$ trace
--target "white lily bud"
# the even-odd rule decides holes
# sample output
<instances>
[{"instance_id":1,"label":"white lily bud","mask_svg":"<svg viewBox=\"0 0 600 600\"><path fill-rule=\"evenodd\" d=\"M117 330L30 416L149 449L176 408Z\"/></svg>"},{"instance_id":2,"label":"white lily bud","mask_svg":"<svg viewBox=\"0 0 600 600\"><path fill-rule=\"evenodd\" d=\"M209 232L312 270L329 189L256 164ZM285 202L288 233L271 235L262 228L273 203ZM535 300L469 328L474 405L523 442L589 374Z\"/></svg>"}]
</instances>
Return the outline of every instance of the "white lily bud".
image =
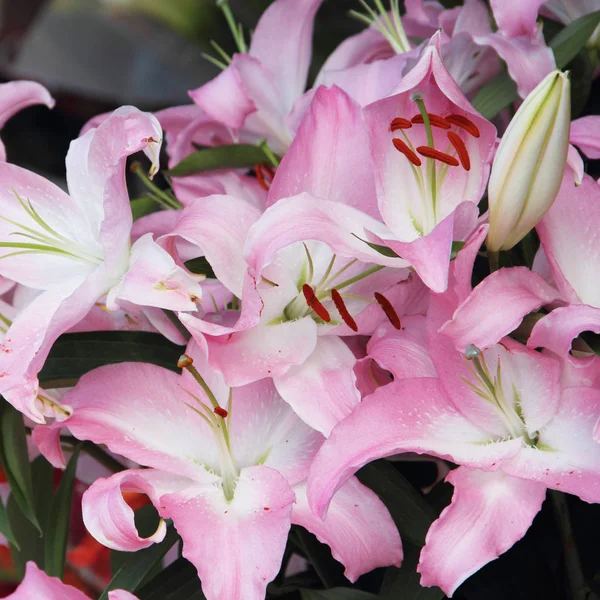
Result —
<instances>
[{"instance_id":1,"label":"white lily bud","mask_svg":"<svg viewBox=\"0 0 600 600\"><path fill-rule=\"evenodd\" d=\"M568 75L559 71L554 71L548 75L527 97L511 121L498 147L492 168L488 189L490 227L486 244L489 251L508 250L518 243L540 220L550 208L559 190L565 168L569 143L570 119L570 81Z\"/></svg>"}]
</instances>

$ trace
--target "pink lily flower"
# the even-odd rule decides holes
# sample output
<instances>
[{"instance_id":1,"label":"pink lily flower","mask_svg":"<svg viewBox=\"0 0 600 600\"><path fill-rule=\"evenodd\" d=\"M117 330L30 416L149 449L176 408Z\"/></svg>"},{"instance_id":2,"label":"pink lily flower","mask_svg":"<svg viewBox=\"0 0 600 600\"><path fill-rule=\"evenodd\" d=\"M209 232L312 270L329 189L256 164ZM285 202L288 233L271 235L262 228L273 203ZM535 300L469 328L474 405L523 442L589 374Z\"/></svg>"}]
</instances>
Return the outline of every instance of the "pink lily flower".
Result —
<instances>
[{"instance_id":1,"label":"pink lily flower","mask_svg":"<svg viewBox=\"0 0 600 600\"><path fill-rule=\"evenodd\" d=\"M376 567L401 563L402 555L399 535L385 507L375 494L352 477L335 497L328 520L320 521L308 508L305 483L310 463L324 438L301 421L279 396L269 378L244 387L228 388L221 375L210 369L202 351L192 342L180 363L185 369L181 376L156 366L126 363L99 368L85 375L67 397L76 410L65 424L76 437L107 445L109 449L150 468L128 470L95 482L83 496L83 514L86 527L97 540L114 549L132 552L163 540L166 528L164 521L150 538L140 538L134 524L133 513L121 497L124 490L146 493L163 518L171 518L183 540L183 555L196 566L207 600L261 600L267 585L279 570L291 523L302 525L331 547L334 556L346 566L346 575L351 581ZM57 440L60 425L36 428L35 435ZM60 445L55 441L52 460L61 463Z\"/></svg>"},{"instance_id":2,"label":"pink lily flower","mask_svg":"<svg viewBox=\"0 0 600 600\"><path fill-rule=\"evenodd\" d=\"M517 84L519 95L524 99L547 74L557 68L552 51L545 43L542 32L541 25L537 24L538 9L546 0L491 0L491 5L495 20L498 25L498 32L475 37L478 44L491 46L506 63L510 76Z\"/></svg>"},{"instance_id":3,"label":"pink lily flower","mask_svg":"<svg viewBox=\"0 0 600 600\"><path fill-rule=\"evenodd\" d=\"M44 104L50 109L54 107L55 102L45 87L35 82L29 81L15 81L2 84L0 84L0 129L16 113L25 108L33 105ZM0 140L0 161L6 161L6 151L3 143Z\"/></svg>"},{"instance_id":4,"label":"pink lily flower","mask_svg":"<svg viewBox=\"0 0 600 600\"><path fill-rule=\"evenodd\" d=\"M240 139L253 142L265 139L275 153L285 152L294 137L294 123L298 120L293 115L295 104L305 91L311 55L311 47L314 19L322 0L277 0L263 14L254 32L248 53L235 54L228 68L213 80L189 93L195 103L203 109L208 116L239 133Z\"/></svg>"},{"instance_id":5,"label":"pink lily flower","mask_svg":"<svg viewBox=\"0 0 600 600\"><path fill-rule=\"evenodd\" d=\"M70 196L40 176L10 164L0 164L0 246L2 250L0 274L22 285L43 291L17 315L0 347L0 390L7 400L35 422L43 423L45 414L37 399L38 383L37 376L54 341L84 318L97 301L106 295L108 309L120 308L119 301L180 311L197 309L193 300L201 295L201 287L147 234L130 246L132 216L124 176L126 156L142 150L150 156L156 171L161 138L161 129L154 117L129 106L117 110L97 128L90 130L72 143L66 161Z\"/></svg>"},{"instance_id":6,"label":"pink lily flower","mask_svg":"<svg viewBox=\"0 0 600 600\"><path fill-rule=\"evenodd\" d=\"M47 576L33 561L27 562L25 578L14 593L8 596L5 600L31 600L35 598L42 600L89 600L88 596L74 587L65 584L57 578ZM115 590L108 593L109 600L137 600L136 596L124 590Z\"/></svg>"},{"instance_id":7,"label":"pink lily flower","mask_svg":"<svg viewBox=\"0 0 600 600\"><path fill-rule=\"evenodd\" d=\"M421 341L421 348L426 347L437 376L399 378L365 398L346 419L336 426L318 453L312 465L308 483L308 502L318 515L326 516L329 498L341 484L359 468L374 459L402 452L426 453L462 465L447 476L455 488L453 500L429 530L418 568L423 586L438 585L449 597L466 578L509 548L524 535L539 510L548 488L574 493L587 502L600 502L600 446L593 440L593 428L600 414L600 390L580 386L560 388L560 361L530 350L507 337L483 351L471 345L464 354L455 350L451 339L438 331L465 292L465 276L470 275L474 258L485 233L485 228L460 253L453 266L453 288L443 295L433 296L427 319L427 339ZM400 331L396 352L406 348L408 357L423 356L414 352L415 342Z\"/></svg>"}]
</instances>

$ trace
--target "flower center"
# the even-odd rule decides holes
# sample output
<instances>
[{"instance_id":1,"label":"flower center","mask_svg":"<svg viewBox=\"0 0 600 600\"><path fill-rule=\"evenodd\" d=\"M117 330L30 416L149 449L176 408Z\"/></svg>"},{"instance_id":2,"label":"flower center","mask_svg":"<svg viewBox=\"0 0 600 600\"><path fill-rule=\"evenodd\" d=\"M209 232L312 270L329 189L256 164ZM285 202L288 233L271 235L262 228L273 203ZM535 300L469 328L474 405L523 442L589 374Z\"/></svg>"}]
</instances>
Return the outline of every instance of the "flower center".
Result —
<instances>
[{"instance_id":1,"label":"flower center","mask_svg":"<svg viewBox=\"0 0 600 600\"><path fill-rule=\"evenodd\" d=\"M461 135L463 132L476 138L480 136L479 130L473 122L463 115L451 114L443 117L427 111L421 93L414 93L412 98L420 112L409 119L398 116L391 121L389 129L393 134L399 133L401 137L392 137L393 145L409 162L426 210L423 222L419 222L413 217L413 223L420 236L429 233L439 222L438 191L443 184L449 168L462 167L466 172L471 169L471 161L467 147ZM414 146L407 131L415 126L424 126L428 145ZM447 144L443 151L435 147L433 128L445 130ZM426 164L423 170L421 157L426 158ZM451 131L454 126L457 131Z\"/></svg>"},{"instance_id":2,"label":"flower center","mask_svg":"<svg viewBox=\"0 0 600 600\"><path fill-rule=\"evenodd\" d=\"M220 406L214 394L204 379L193 364L193 360L190 356L183 354L178 362L178 368L185 368L201 386L212 406L212 410L199 398L187 390L183 389L197 404L185 404L204 420L212 430L218 448L219 462L219 474L222 479L222 487L225 498L229 502L233 499L240 471L236 464L231 447L230 429L232 405L232 390L230 390L227 408Z\"/></svg>"}]
</instances>

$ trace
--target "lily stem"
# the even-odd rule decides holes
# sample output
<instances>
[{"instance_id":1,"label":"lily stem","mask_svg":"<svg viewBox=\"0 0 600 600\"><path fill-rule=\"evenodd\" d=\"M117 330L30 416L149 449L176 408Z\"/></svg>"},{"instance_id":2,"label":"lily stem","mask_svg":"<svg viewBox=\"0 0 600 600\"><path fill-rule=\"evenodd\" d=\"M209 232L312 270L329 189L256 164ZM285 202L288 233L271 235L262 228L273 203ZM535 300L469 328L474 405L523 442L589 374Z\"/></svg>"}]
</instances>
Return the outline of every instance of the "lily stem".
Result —
<instances>
[{"instance_id":1,"label":"lily stem","mask_svg":"<svg viewBox=\"0 0 600 600\"><path fill-rule=\"evenodd\" d=\"M499 252L495 252L491 251L488 250L488 259L490 271L491 274L499 269Z\"/></svg>"},{"instance_id":2,"label":"lily stem","mask_svg":"<svg viewBox=\"0 0 600 600\"><path fill-rule=\"evenodd\" d=\"M572 529L567 502L564 494L555 490L550 490L550 494L561 539L570 590L570 600L585 600L586 596L586 586Z\"/></svg>"}]
</instances>

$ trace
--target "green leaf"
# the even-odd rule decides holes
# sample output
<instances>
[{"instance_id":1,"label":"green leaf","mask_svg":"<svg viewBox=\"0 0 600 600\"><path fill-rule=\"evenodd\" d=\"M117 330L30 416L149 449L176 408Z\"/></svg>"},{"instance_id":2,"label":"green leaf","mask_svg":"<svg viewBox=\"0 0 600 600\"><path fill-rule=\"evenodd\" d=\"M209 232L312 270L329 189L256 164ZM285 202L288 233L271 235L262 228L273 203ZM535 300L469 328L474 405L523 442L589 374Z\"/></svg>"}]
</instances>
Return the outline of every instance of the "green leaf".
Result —
<instances>
[{"instance_id":1,"label":"green leaf","mask_svg":"<svg viewBox=\"0 0 600 600\"><path fill-rule=\"evenodd\" d=\"M600 10L581 17L569 24L554 37L549 44L553 51L558 69L562 69L569 64L586 44L596 28L600 23Z\"/></svg>"},{"instance_id":2,"label":"green leaf","mask_svg":"<svg viewBox=\"0 0 600 600\"><path fill-rule=\"evenodd\" d=\"M357 234L352 233L352 235L376 251L384 256L389 257L394 257L401 258L395 251L388 247L384 245L376 244L363 239L356 235Z\"/></svg>"},{"instance_id":3,"label":"green leaf","mask_svg":"<svg viewBox=\"0 0 600 600\"><path fill-rule=\"evenodd\" d=\"M195 274L204 275L209 278L215 278L214 272L211 266L205 257L199 257L185 262L185 267L190 271Z\"/></svg>"},{"instance_id":4,"label":"green leaf","mask_svg":"<svg viewBox=\"0 0 600 600\"><path fill-rule=\"evenodd\" d=\"M355 590L350 588L334 588L327 590L310 590L304 589L300 591L302 600L374 600L378 597L373 594L359 590Z\"/></svg>"},{"instance_id":5,"label":"green leaf","mask_svg":"<svg viewBox=\"0 0 600 600\"><path fill-rule=\"evenodd\" d=\"M432 509L418 491L396 470L392 464L384 460L378 460L364 467L357 473L359 480L377 494L387 507L403 539L421 547L425 542L425 536L436 515Z\"/></svg>"},{"instance_id":6,"label":"green leaf","mask_svg":"<svg viewBox=\"0 0 600 600\"><path fill-rule=\"evenodd\" d=\"M0 533L2 533L11 545L15 546L18 550L19 547L16 539L12 530L8 516L6 507L0 497Z\"/></svg>"},{"instance_id":7,"label":"green leaf","mask_svg":"<svg viewBox=\"0 0 600 600\"><path fill-rule=\"evenodd\" d=\"M269 163L269 159L263 150L257 146L246 144L232 144L202 149L186 157L173 168L165 172L167 176L180 177L202 172L223 169L231 169L250 168L262 162Z\"/></svg>"},{"instance_id":8,"label":"green leaf","mask_svg":"<svg viewBox=\"0 0 600 600\"><path fill-rule=\"evenodd\" d=\"M142 217L160 210L159 204L150 196L143 196L138 198L132 199L130 203L133 217L134 221Z\"/></svg>"},{"instance_id":9,"label":"green leaf","mask_svg":"<svg viewBox=\"0 0 600 600\"><path fill-rule=\"evenodd\" d=\"M452 241L450 260L454 260L457 256L460 250L464 247L465 243L466 242L458 241Z\"/></svg>"},{"instance_id":10,"label":"green leaf","mask_svg":"<svg viewBox=\"0 0 600 600\"><path fill-rule=\"evenodd\" d=\"M77 462L82 444L77 444L62 476L57 490L52 501L48 522L45 534L45 570L48 575L62 579L64 573L72 499L73 489Z\"/></svg>"},{"instance_id":11,"label":"green leaf","mask_svg":"<svg viewBox=\"0 0 600 600\"><path fill-rule=\"evenodd\" d=\"M293 534L293 540L299 548L314 569L321 580L324 586L329 588L341 584L345 581L342 565L334 559L328 546L319 542L315 536L302 527L298 526L294 526L292 530Z\"/></svg>"},{"instance_id":12,"label":"green leaf","mask_svg":"<svg viewBox=\"0 0 600 600\"><path fill-rule=\"evenodd\" d=\"M153 578L136 593L140 600L205 600L201 587L196 568L188 561L182 558L179 558Z\"/></svg>"},{"instance_id":13,"label":"green leaf","mask_svg":"<svg viewBox=\"0 0 600 600\"><path fill-rule=\"evenodd\" d=\"M485 118L490 119L494 117L502 110L511 104L519 98L516 85L507 72L503 72L490 81L480 89L473 99L472 104Z\"/></svg>"},{"instance_id":14,"label":"green leaf","mask_svg":"<svg viewBox=\"0 0 600 600\"><path fill-rule=\"evenodd\" d=\"M35 527L41 536L42 530L35 513L33 486L31 474L31 467L28 454L26 433L22 415L9 404L4 401L0 418L0 459L10 485L11 495L26 517Z\"/></svg>"},{"instance_id":15,"label":"green leaf","mask_svg":"<svg viewBox=\"0 0 600 600\"><path fill-rule=\"evenodd\" d=\"M180 539L174 527L170 526L164 540L147 548L131 554L129 558L121 567L113 577L108 586L101 595L99 600L108 600L108 592L117 589L133 592L141 585L147 576L160 562L173 545Z\"/></svg>"},{"instance_id":16,"label":"green leaf","mask_svg":"<svg viewBox=\"0 0 600 600\"><path fill-rule=\"evenodd\" d=\"M11 553L17 574L21 579L24 575L26 563L33 560L40 568L44 568L44 538L40 536L39 532L23 513L12 494L8 500L6 509L16 543L10 545ZM41 456L34 460L31 466L31 471L33 483L34 503L37 519L44 532L48 521L49 508L53 490L53 467Z\"/></svg>"},{"instance_id":17,"label":"green leaf","mask_svg":"<svg viewBox=\"0 0 600 600\"><path fill-rule=\"evenodd\" d=\"M39 381L47 387L61 387L74 384L83 374L102 365L125 362L145 362L158 365L178 372L177 361L182 352L181 347L170 342L158 333L122 331L103 331L65 334L56 341L39 375Z\"/></svg>"},{"instance_id":18,"label":"green leaf","mask_svg":"<svg viewBox=\"0 0 600 600\"><path fill-rule=\"evenodd\" d=\"M386 572L379 596L383 600L396 600L400 598L403 600L440 600L446 596L443 591L436 587L431 587L425 588L420 586L420 576L416 571L420 550L411 545L404 544L404 558L401 568L389 567Z\"/></svg>"}]
</instances>

